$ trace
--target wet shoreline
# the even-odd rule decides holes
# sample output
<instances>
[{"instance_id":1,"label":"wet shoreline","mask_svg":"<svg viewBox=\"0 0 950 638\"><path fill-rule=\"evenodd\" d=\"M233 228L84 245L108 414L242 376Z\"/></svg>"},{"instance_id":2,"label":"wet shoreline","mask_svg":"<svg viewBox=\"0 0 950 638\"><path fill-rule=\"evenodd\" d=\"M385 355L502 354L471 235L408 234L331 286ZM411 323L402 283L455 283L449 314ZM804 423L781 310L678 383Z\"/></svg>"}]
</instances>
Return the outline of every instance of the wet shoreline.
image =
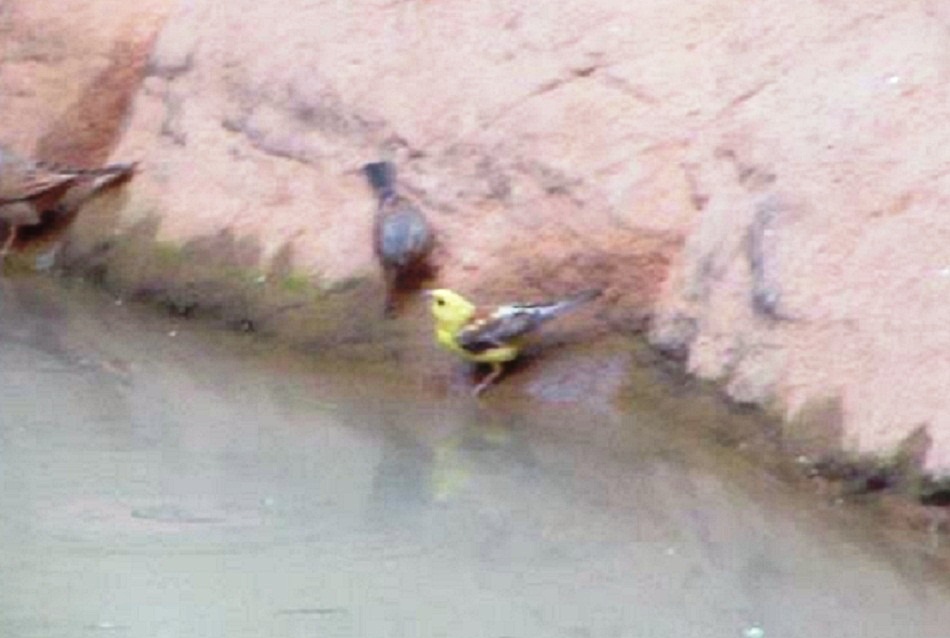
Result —
<instances>
[{"instance_id":1,"label":"wet shoreline","mask_svg":"<svg viewBox=\"0 0 950 638\"><path fill-rule=\"evenodd\" d=\"M926 536L880 525L872 508L817 497L766 468L749 438L758 419L684 386L671 386L649 367L641 367L613 404L579 402L550 394L563 380L523 371L513 379L527 394L511 386L478 403L449 383L394 372L394 363L360 363L300 356L267 340L157 314L151 307L122 303L78 282L4 281L0 307L0 402L0 505L7 514L0 522L1 568L15 585L0 593L0 629L17 636L67 636L81 629L125 636L402 635L710 636L761 630L767 636L813 635L833 625L841 636L891 636L910 625L918 636L941 636L950 617L942 552L926 546Z\"/></svg>"},{"instance_id":2,"label":"wet shoreline","mask_svg":"<svg viewBox=\"0 0 950 638\"><path fill-rule=\"evenodd\" d=\"M950 530L942 500L943 486L921 476L915 458L875 460L850 458L842 453L831 424L820 422L808 426L822 433L803 437L790 434L790 426L756 406L740 405L730 400L717 385L699 381L686 374L678 361L667 357L638 338L617 334L554 333L517 363L485 400L478 402L479 409L511 415L575 404L622 420L632 406L652 405L689 423L687 436L733 451L783 481L836 507L849 503L875 512L880 524L899 533L910 532L932 550L942 547ZM243 352L251 365L289 366L293 374L332 370L335 377L347 379L354 364L378 373L387 394L423 394L471 409L474 404L467 391L479 372L460 364L430 344L427 310L417 301L406 319L379 322L382 327L356 339L306 341L278 332L261 333L227 315L182 313L178 305L162 298L131 293L131 300L74 275L47 276L30 274L9 280L22 297L29 286L39 289L38 299L47 302L61 294L73 295L89 308L115 306L114 322L125 312L135 322L158 323L172 340L179 331L197 332L212 346ZM111 374L127 375L122 361L105 359L100 365ZM950 565L950 553L939 552L941 560ZM380 343L368 342L376 335ZM404 372L391 374L395 367Z\"/></svg>"}]
</instances>

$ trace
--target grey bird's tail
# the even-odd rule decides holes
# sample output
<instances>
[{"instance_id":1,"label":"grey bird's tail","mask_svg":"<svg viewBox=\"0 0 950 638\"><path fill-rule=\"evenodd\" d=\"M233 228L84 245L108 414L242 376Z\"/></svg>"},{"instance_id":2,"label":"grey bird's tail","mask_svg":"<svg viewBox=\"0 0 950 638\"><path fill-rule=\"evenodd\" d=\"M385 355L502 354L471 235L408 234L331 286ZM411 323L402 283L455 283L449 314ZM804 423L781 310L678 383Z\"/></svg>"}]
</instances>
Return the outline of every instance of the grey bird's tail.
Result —
<instances>
[{"instance_id":1,"label":"grey bird's tail","mask_svg":"<svg viewBox=\"0 0 950 638\"><path fill-rule=\"evenodd\" d=\"M573 309L578 306L593 300L602 294L602 290L598 289L589 289L575 294L562 300L550 304L552 316L556 316Z\"/></svg>"},{"instance_id":2,"label":"grey bird's tail","mask_svg":"<svg viewBox=\"0 0 950 638\"><path fill-rule=\"evenodd\" d=\"M389 197L395 195L396 175L396 168L393 163L386 161L370 163L364 165L363 170L372 189L381 200Z\"/></svg>"},{"instance_id":3,"label":"grey bird's tail","mask_svg":"<svg viewBox=\"0 0 950 638\"><path fill-rule=\"evenodd\" d=\"M522 305L523 306L512 306L521 311L527 311L535 316L539 322L546 322L598 297L603 292L599 289L590 289L575 294L561 300L546 303Z\"/></svg>"}]
</instances>

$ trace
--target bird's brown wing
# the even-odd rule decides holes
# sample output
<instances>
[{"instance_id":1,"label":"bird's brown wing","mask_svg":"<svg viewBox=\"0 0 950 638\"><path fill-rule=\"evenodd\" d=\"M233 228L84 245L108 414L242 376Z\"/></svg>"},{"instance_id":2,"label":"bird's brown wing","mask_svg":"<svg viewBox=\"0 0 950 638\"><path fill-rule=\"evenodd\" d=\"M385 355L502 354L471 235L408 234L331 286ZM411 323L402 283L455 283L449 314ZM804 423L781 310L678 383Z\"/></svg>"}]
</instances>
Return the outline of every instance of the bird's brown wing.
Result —
<instances>
[{"instance_id":1,"label":"bird's brown wing","mask_svg":"<svg viewBox=\"0 0 950 638\"><path fill-rule=\"evenodd\" d=\"M0 176L0 204L29 201L40 199L58 199L71 186L76 182L79 176L74 174L53 173L41 170L31 170L18 174L12 174Z\"/></svg>"},{"instance_id":2,"label":"bird's brown wing","mask_svg":"<svg viewBox=\"0 0 950 638\"><path fill-rule=\"evenodd\" d=\"M62 197L55 202L57 208L68 211L75 210L92 197L105 190L118 185L133 177L137 169L137 162L128 164L114 164L98 169L88 169L82 171L77 182L70 185Z\"/></svg>"},{"instance_id":3,"label":"bird's brown wing","mask_svg":"<svg viewBox=\"0 0 950 638\"><path fill-rule=\"evenodd\" d=\"M477 317L457 334L456 339L458 345L467 351L476 354L509 344L513 340L529 332L538 326L542 321L530 306L505 306L486 316Z\"/></svg>"}]
</instances>

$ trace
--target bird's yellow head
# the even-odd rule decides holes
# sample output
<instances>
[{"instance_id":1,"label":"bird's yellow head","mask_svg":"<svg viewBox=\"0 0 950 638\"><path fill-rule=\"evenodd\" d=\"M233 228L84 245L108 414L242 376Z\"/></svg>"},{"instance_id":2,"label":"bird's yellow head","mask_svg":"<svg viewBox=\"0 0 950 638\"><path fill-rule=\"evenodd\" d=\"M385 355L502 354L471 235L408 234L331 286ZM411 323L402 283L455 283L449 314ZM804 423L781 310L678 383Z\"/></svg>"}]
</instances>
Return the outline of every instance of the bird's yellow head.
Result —
<instances>
[{"instance_id":1,"label":"bird's yellow head","mask_svg":"<svg viewBox=\"0 0 950 638\"><path fill-rule=\"evenodd\" d=\"M461 295L449 289L434 289L426 292L431 302L430 309L438 325L445 328L459 328L469 321L475 312L475 306Z\"/></svg>"}]
</instances>

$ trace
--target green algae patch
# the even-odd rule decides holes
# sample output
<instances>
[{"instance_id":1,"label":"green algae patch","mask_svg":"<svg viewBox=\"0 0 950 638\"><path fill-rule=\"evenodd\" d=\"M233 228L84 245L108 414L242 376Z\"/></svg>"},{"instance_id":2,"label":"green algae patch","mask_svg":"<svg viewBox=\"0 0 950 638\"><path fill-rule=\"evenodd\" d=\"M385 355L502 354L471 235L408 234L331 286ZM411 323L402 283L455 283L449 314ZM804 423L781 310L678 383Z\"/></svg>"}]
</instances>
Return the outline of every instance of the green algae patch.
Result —
<instances>
[{"instance_id":1,"label":"green algae patch","mask_svg":"<svg viewBox=\"0 0 950 638\"><path fill-rule=\"evenodd\" d=\"M148 218L124 232L109 238L72 241L60 260L64 272L94 281L117 297L155 303L181 319L207 319L222 323L228 328L270 336L306 349L364 360L385 360L401 354L405 323L383 319L383 287L375 271L331 281L319 274L296 270L286 254L261 267L262 251L256 239L238 236L227 230L179 244L156 238L158 223L155 218Z\"/></svg>"},{"instance_id":2,"label":"green algae patch","mask_svg":"<svg viewBox=\"0 0 950 638\"><path fill-rule=\"evenodd\" d=\"M309 276L302 273L295 273L282 277L279 281L280 288L284 291L293 294L303 294L312 291L314 287Z\"/></svg>"},{"instance_id":3,"label":"green algae patch","mask_svg":"<svg viewBox=\"0 0 950 638\"><path fill-rule=\"evenodd\" d=\"M178 266L183 260L183 256L181 247L171 242L163 241L156 241L154 245L154 254L155 258L159 263L169 267Z\"/></svg>"}]
</instances>

